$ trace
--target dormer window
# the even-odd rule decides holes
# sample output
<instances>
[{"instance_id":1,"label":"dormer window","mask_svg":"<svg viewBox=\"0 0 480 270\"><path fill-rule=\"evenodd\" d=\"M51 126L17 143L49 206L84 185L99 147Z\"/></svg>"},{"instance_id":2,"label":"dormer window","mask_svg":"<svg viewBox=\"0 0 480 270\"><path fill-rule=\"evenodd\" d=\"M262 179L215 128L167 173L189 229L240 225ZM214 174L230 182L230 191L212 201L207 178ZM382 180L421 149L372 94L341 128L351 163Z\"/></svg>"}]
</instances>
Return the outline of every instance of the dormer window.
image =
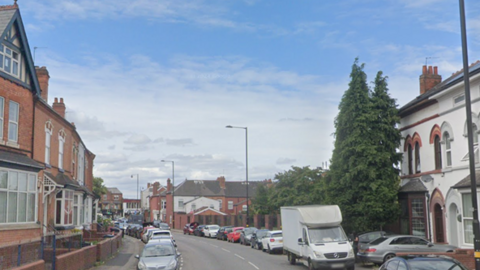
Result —
<instances>
[{"instance_id":1,"label":"dormer window","mask_svg":"<svg viewBox=\"0 0 480 270\"><path fill-rule=\"evenodd\" d=\"M3 71L16 77L19 77L19 70L20 54L17 52L1 44L0 45L0 67Z\"/></svg>"}]
</instances>

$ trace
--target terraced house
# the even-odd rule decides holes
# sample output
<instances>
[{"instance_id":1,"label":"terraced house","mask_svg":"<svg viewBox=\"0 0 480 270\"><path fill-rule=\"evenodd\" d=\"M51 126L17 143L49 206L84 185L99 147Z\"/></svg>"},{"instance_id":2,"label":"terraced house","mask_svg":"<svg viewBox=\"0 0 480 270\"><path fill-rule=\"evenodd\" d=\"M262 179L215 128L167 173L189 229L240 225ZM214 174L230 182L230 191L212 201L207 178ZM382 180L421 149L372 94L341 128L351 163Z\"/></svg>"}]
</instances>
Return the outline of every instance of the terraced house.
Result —
<instances>
[{"instance_id":1,"label":"terraced house","mask_svg":"<svg viewBox=\"0 0 480 270\"><path fill-rule=\"evenodd\" d=\"M0 6L0 179L0 238L5 245L12 242L19 243L38 239L48 231L68 231L75 228L90 227L94 221L93 206L95 199L92 192L93 180L92 171L95 155L88 150L77 131L74 124L65 119L66 108L63 99L55 98L53 104L48 103L48 90L49 74L45 67L35 68L18 6L15 1L14 5Z\"/></svg>"},{"instance_id":2,"label":"terraced house","mask_svg":"<svg viewBox=\"0 0 480 270\"><path fill-rule=\"evenodd\" d=\"M443 81L436 67L423 66L423 71L420 77L420 88L419 95L399 110L401 121L399 126L404 140L401 147L404 157L401 171L402 185L399 196L402 212L399 224L401 233L424 236L437 243L448 243L464 248L473 248L473 221L469 169L467 126L465 104L464 71L459 71ZM480 149L478 144L480 132L480 61L469 66L471 102L475 153L477 188L479 184Z\"/></svg>"}]
</instances>

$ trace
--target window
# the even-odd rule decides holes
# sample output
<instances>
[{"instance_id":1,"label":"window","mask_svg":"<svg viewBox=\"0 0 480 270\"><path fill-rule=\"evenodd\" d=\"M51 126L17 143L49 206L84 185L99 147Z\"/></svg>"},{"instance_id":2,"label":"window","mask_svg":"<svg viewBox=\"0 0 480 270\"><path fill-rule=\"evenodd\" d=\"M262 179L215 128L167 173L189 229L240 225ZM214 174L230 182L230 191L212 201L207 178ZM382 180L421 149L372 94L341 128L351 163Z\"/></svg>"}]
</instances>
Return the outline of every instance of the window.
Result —
<instances>
[{"instance_id":1,"label":"window","mask_svg":"<svg viewBox=\"0 0 480 270\"><path fill-rule=\"evenodd\" d=\"M411 210L412 216L411 214L412 220L411 218L412 228L412 235L421 236L425 237L426 236L425 232L425 212L424 199L422 198L415 198L411 199Z\"/></svg>"},{"instance_id":2,"label":"window","mask_svg":"<svg viewBox=\"0 0 480 270\"><path fill-rule=\"evenodd\" d=\"M45 125L45 164L50 164L50 157L51 141L51 137L53 129L53 126L51 122L49 121L47 121Z\"/></svg>"},{"instance_id":3,"label":"window","mask_svg":"<svg viewBox=\"0 0 480 270\"><path fill-rule=\"evenodd\" d=\"M179 208L183 208L184 206L184 204L183 199L179 199L178 202L178 206Z\"/></svg>"},{"instance_id":4,"label":"window","mask_svg":"<svg viewBox=\"0 0 480 270\"><path fill-rule=\"evenodd\" d=\"M465 99L465 95L464 94L454 97L454 105L456 105L460 103L463 103Z\"/></svg>"},{"instance_id":5,"label":"window","mask_svg":"<svg viewBox=\"0 0 480 270\"><path fill-rule=\"evenodd\" d=\"M3 134L4 112L4 98L2 97L0 97L0 141L3 141Z\"/></svg>"},{"instance_id":6,"label":"window","mask_svg":"<svg viewBox=\"0 0 480 270\"><path fill-rule=\"evenodd\" d=\"M228 201L228 210L232 210L233 208L233 201Z\"/></svg>"},{"instance_id":7,"label":"window","mask_svg":"<svg viewBox=\"0 0 480 270\"><path fill-rule=\"evenodd\" d=\"M119 200L119 197L121 196L117 195L114 195L114 200Z\"/></svg>"},{"instance_id":8,"label":"window","mask_svg":"<svg viewBox=\"0 0 480 270\"><path fill-rule=\"evenodd\" d=\"M452 166L451 148L451 143L449 133L445 132L443 136L444 137L445 145L445 149L446 162L447 164L445 165L449 167Z\"/></svg>"},{"instance_id":9,"label":"window","mask_svg":"<svg viewBox=\"0 0 480 270\"><path fill-rule=\"evenodd\" d=\"M441 147L440 137L437 134L434 139L434 146L435 164L435 169L437 169L437 170L442 168L442 161L441 154L442 156Z\"/></svg>"},{"instance_id":10,"label":"window","mask_svg":"<svg viewBox=\"0 0 480 270\"><path fill-rule=\"evenodd\" d=\"M421 172L420 155L420 149L418 141L416 144L415 142L415 171L416 173L420 173Z\"/></svg>"},{"instance_id":11,"label":"window","mask_svg":"<svg viewBox=\"0 0 480 270\"><path fill-rule=\"evenodd\" d=\"M223 209L222 208L222 200L218 200L219 204L219 210Z\"/></svg>"},{"instance_id":12,"label":"window","mask_svg":"<svg viewBox=\"0 0 480 270\"><path fill-rule=\"evenodd\" d=\"M408 162L407 160L408 164L408 173L409 175L413 174L413 168L412 163L413 165L412 148L410 144L409 144L407 148Z\"/></svg>"},{"instance_id":13,"label":"window","mask_svg":"<svg viewBox=\"0 0 480 270\"><path fill-rule=\"evenodd\" d=\"M472 202L472 198L470 193L466 194L462 194L462 202L463 214L464 236L464 242L468 244L473 244L474 242L473 221Z\"/></svg>"},{"instance_id":14,"label":"window","mask_svg":"<svg viewBox=\"0 0 480 270\"><path fill-rule=\"evenodd\" d=\"M8 170L1 169L0 172L0 206L0 224L5 223L24 223L35 222L37 217L36 202L37 175L18 171Z\"/></svg>"},{"instance_id":15,"label":"window","mask_svg":"<svg viewBox=\"0 0 480 270\"><path fill-rule=\"evenodd\" d=\"M107 194L104 194L103 196L103 200L107 200Z\"/></svg>"},{"instance_id":16,"label":"window","mask_svg":"<svg viewBox=\"0 0 480 270\"><path fill-rule=\"evenodd\" d=\"M212 209L214 209L214 207L215 209L214 204L210 204L209 208L210 207Z\"/></svg>"},{"instance_id":17,"label":"window","mask_svg":"<svg viewBox=\"0 0 480 270\"><path fill-rule=\"evenodd\" d=\"M58 163L58 167L59 169L63 169L63 165L64 149L65 137L65 133L62 129L59 134L59 152Z\"/></svg>"},{"instance_id":18,"label":"window","mask_svg":"<svg viewBox=\"0 0 480 270\"><path fill-rule=\"evenodd\" d=\"M55 221L56 225L73 225L73 194L74 192L70 190L62 190L57 193L56 198L56 217Z\"/></svg>"},{"instance_id":19,"label":"window","mask_svg":"<svg viewBox=\"0 0 480 270\"><path fill-rule=\"evenodd\" d=\"M14 142L18 142L18 131L19 111L19 104L13 101L9 101L9 121L8 140Z\"/></svg>"},{"instance_id":20,"label":"window","mask_svg":"<svg viewBox=\"0 0 480 270\"><path fill-rule=\"evenodd\" d=\"M247 211L247 205L243 205L242 207L242 211L245 212Z\"/></svg>"},{"instance_id":21,"label":"window","mask_svg":"<svg viewBox=\"0 0 480 270\"><path fill-rule=\"evenodd\" d=\"M196 209L196 205L194 202L192 205L192 211L195 211Z\"/></svg>"},{"instance_id":22,"label":"window","mask_svg":"<svg viewBox=\"0 0 480 270\"><path fill-rule=\"evenodd\" d=\"M0 44L0 69L16 77L19 77L19 72L20 54L17 52L7 47L2 44Z\"/></svg>"},{"instance_id":23,"label":"window","mask_svg":"<svg viewBox=\"0 0 480 270\"><path fill-rule=\"evenodd\" d=\"M166 201L167 200L162 200L162 209L166 209L167 204Z\"/></svg>"},{"instance_id":24,"label":"window","mask_svg":"<svg viewBox=\"0 0 480 270\"><path fill-rule=\"evenodd\" d=\"M81 194L76 194L74 195L73 204L73 225L79 226L83 224L84 222L84 212L83 199L83 195Z\"/></svg>"}]
</instances>

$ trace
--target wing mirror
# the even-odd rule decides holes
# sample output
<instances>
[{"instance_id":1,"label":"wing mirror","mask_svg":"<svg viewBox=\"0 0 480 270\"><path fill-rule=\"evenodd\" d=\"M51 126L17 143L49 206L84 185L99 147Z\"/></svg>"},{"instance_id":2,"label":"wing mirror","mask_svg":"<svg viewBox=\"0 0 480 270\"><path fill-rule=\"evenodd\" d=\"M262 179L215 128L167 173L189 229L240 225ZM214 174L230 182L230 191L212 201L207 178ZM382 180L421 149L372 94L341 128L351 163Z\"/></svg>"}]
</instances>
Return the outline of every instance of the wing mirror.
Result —
<instances>
[{"instance_id":1,"label":"wing mirror","mask_svg":"<svg viewBox=\"0 0 480 270\"><path fill-rule=\"evenodd\" d=\"M304 243L302 239L303 238L298 238L298 244L300 245L304 245Z\"/></svg>"},{"instance_id":2,"label":"wing mirror","mask_svg":"<svg viewBox=\"0 0 480 270\"><path fill-rule=\"evenodd\" d=\"M138 259L141 257L139 255L135 255L135 258Z\"/></svg>"}]
</instances>

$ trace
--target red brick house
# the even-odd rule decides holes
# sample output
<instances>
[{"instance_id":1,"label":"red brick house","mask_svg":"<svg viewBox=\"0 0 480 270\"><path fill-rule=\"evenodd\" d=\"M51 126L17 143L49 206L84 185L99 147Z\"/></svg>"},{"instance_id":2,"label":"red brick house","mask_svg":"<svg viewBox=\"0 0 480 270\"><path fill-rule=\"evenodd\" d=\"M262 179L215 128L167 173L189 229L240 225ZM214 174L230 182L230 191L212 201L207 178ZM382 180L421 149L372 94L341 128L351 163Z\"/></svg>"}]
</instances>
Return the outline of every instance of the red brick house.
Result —
<instances>
[{"instance_id":1,"label":"red brick house","mask_svg":"<svg viewBox=\"0 0 480 270\"><path fill-rule=\"evenodd\" d=\"M107 187L107 193L102 195L99 202L100 207L102 211L102 214L111 217L119 217L123 216L123 194L118 188L114 187Z\"/></svg>"},{"instance_id":2,"label":"red brick house","mask_svg":"<svg viewBox=\"0 0 480 270\"><path fill-rule=\"evenodd\" d=\"M95 155L88 151L76 130L74 125L65 119L65 106L62 99L56 99L52 107L48 103L48 71L44 68L35 69L19 9L16 3L9 6L0 6L0 77L0 206L0 236L2 244L17 243L37 239L49 229L66 230L90 225L93 221L92 212L94 197L92 192L93 180L92 169Z\"/></svg>"}]
</instances>

